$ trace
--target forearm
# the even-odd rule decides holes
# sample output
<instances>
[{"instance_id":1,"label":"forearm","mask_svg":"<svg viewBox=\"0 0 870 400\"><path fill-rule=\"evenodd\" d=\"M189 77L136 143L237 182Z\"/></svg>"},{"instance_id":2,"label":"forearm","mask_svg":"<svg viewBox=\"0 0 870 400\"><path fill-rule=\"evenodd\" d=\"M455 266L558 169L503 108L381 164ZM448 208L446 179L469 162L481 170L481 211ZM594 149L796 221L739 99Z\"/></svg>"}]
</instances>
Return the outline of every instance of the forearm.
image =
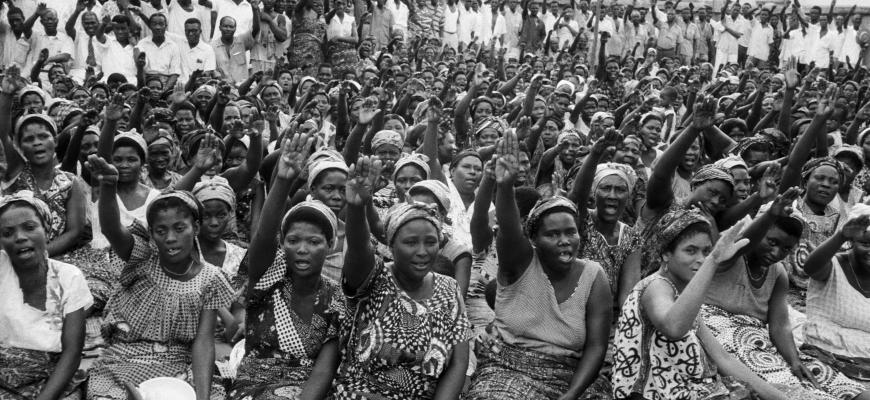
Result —
<instances>
[{"instance_id":1,"label":"forearm","mask_svg":"<svg viewBox=\"0 0 870 400\"><path fill-rule=\"evenodd\" d=\"M192 368L195 392L197 400L208 400L210 396L215 357L214 342L213 335L204 338L205 335L198 335L192 346Z\"/></svg>"},{"instance_id":2,"label":"forearm","mask_svg":"<svg viewBox=\"0 0 870 400\"><path fill-rule=\"evenodd\" d=\"M361 287L367 278L373 268L375 268L375 260L371 251L371 247L369 243L370 231L366 217L365 205L346 204L347 213L346 218L346 242L354 245L348 246L344 260L343 270L345 286L353 291L355 291Z\"/></svg>"},{"instance_id":3,"label":"forearm","mask_svg":"<svg viewBox=\"0 0 870 400\"><path fill-rule=\"evenodd\" d=\"M468 342L463 342L454 346L452 353L450 364L440 377L436 386L433 400L454 400L458 398L463 386L468 365L469 346Z\"/></svg>"},{"instance_id":4,"label":"forearm","mask_svg":"<svg viewBox=\"0 0 870 400\"><path fill-rule=\"evenodd\" d=\"M560 398L569 399L576 399L585 392L589 385L593 383L597 377L604 360L607 348L606 342L604 345L588 346L584 347L582 357L572 378L567 392Z\"/></svg>"},{"instance_id":5,"label":"forearm","mask_svg":"<svg viewBox=\"0 0 870 400\"><path fill-rule=\"evenodd\" d=\"M593 145L592 150L582 164L572 186L571 190L568 194L568 199L576 203L584 211L580 211L585 215L586 205L591 192L591 188L597 166L603 154L603 149Z\"/></svg>"},{"instance_id":6,"label":"forearm","mask_svg":"<svg viewBox=\"0 0 870 400\"><path fill-rule=\"evenodd\" d=\"M817 278L823 278L828 274L825 274L830 267L831 261L836 255L839 250L846 241L844 236L840 230L826 240L814 250L810 254L807 258L804 264L803 269L806 274L811 277L818 280L825 280Z\"/></svg>"},{"instance_id":7,"label":"forearm","mask_svg":"<svg viewBox=\"0 0 870 400\"><path fill-rule=\"evenodd\" d=\"M470 230L473 252L477 253L489 247L492 240L492 231L489 224L489 210L492 203L492 198L495 187L495 180L485 174L479 186L470 222Z\"/></svg>"},{"instance_id":8,"label":"forearm","mask_svg":"<svg viewBox=\"0 0 870 400\"><path fill-rule=\"evenodd\" d=\"M844 143L852 145L856 144L859 132L861 127L865 121L858 116L856 116L850 125L845 135L844 139Z\"/></svg>"},{"instance_id":9,"label":"forearm","mask_svg":"<svg viewBox=\"0 0 870 400\"><path fill-rule=\"evenodd\" d=\"M362 144L363 136L366 129L366 124L358 123L347 138L343 152L343 157L348 163L352 163L358 158Z\"/></svg>"},{"instance_id":10,"label":"forearm","mask_svg":"<svg viewBox=\"0 0 870 400\"><path fill-rule=\"evenodd\" d=\"M707 257L699 269L674 302L668 312L665 320L670 322L671 331L669 336L672 338L684 336L692 327L696 318L705 299L707 290L717 269L717 264L713 261L712 257Z\"/></svg>"},{"instance_id":11,"label":"forearm","mask_svg":"<svg viewBox=\"0 0 870 400\"><path fill-rule=\"evenodd\" d=\"M684 155L695 140L700 132L695 127L690 127L677 137L660 158L650 177L647 187L648 189L647 206L652 209L659 209L667 206L673 198L673 193L670 188L675 170L682 161Z\"/></svg>"},{"instance_id":12,"label":"forearm","mask_svg":"<svg viewBox=\"0 0 870 400\"><path fill-rule=\"evenodd\" d=\"M36 400L54 400L63 398L64 392L67 386L74 376L81 362L81 346L79 346L78 351L73 349L64 349L45 385L42 390L36 398Z\"/></svg>"},{"instance_id":13,"label":"forearm","mask_svg":"<svg viewBox=\"0 0 870 400\"><path fill-rule=\"evenodd\" d=\"M470 283L471 267L472 260L470 254L464 254L458 258L454 263L454 274L459 290L459 295L464 299L467 295L469 284Z\"/></svg>"},{"instance_id":14,"label":"forearm","mask_svg":"<svg viewBox=\"0 0 870 400\"><path fill-rule=\"evenodd\" d=\"M779 192L782 193L790 187L800 184L800 174L803 167L809 157L811 151L816 140L816 131L824 128L826 118L818 114L810 124L808 128L800 137L789 155L788 163L783 172Z\"/></svg>"},{"instance_id":15,"label":"forearm","mask_svg":"<svg viewBox=\"0 0 870 400\"><path fill-rule=\"evenodd\" d=\"M117 129L117 121L113 119L107 119L101 131L98 143L97 155L107 160L111 159L111 156L114 145L114 136Z\"/></svg>"},{"instance_id":16,"label":"forearm","mask_svg":"<svg viewBox=\"0 0 870 400\"><path fill-rule=\"evenodd\" d=\"M756 193L754 193L746 199L725 210L721 216L717 220L717 225L720 230L727 229L749 214L754 210L759 208L762 203L762 198Z\"/></svg>"},{"instance_id":17,"label":"forearm","mask_svg":"<svg viewBox=\"0 0 870 400\"><path fill-rule=\"evenodd\" d=\"M216 132L222 132L223 128L223 116L226 104L216 103L210 113L208 121L209 123Z\"/></svg>"},{"instance_id":18,"label":"forearm","mask_svg":"<svg viewBox=\"0 0 870 400\"><path fill-rule=\"evenodd\" d=\"M794 97L794 88L786 88L784 93L782 106L781 109L778 128L788 137L792 139L790 135L791 113L790 111L793 105Z\"/></svg>"},{"instance_id":19,"label":"forearm","mask_svg":"<svg viewBox=\"0 0 870 400\"><path fill-rule=\"evenodd\" d=\"M77 172L78 158L80 151L81 143L85 127L77 127L70 140L60 166L60 169L67 172L75 173Z\"/></svg>"}]
</instances>

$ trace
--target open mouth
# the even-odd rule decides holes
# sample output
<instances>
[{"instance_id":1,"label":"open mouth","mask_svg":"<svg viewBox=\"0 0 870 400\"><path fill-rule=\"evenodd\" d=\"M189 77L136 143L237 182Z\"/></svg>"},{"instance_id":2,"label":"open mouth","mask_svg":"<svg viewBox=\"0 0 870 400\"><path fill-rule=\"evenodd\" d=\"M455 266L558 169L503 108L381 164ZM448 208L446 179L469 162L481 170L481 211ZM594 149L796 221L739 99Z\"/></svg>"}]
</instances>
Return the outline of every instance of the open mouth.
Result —
<instances>
[{"instance_id":1,"label":"open mouth","mask_svg":"<svg viewBox=\"0 0 870 400\"><path fill-rule=\"evenodd\" d=\"M295 269L299 271L305 271L311 268L311 264L309 261L305 260L294 260L293 264Z\"/></svg>"},{"instance_id":2,"label":"open mouth","mask_svg":"<svg viewBox=\"0 0 870 400\"><path fill-rule=\"evenodd\" d=\"M412 269L420 271L428 271L430 268L430 263L426 262L411 262L410 265Z\"/></svg>"},{"instance_id":3,"label":"open mouth","mask_svg":"<svg viewBox=\"0 0 870 400\"><path fill-rule=\"evenodd\" d=\"M35 250L31 247L27 247L16 250L16 254L21 258L27 258L32 256L35 254Z\"/></svg>"},{"instance_id":4,"label":"open mouth","mask_svg":"<svg viewBox=\"0 0 870 400\"><path fill-rule=\"evenodd\" d=\"M572 252L565 250L567 251L562 251L558 253L558 261L562 263L567 263L573 261L574 257Z\"/></svg>"},{"instance_id":5,"label":"open mouth","mask_svg":"<svg viewBox=\"0 0 870 400\"><path fill-rule=\"evenodd\" d=\"M171 257L173 257L178 255L181 253L181 249L179 248L169 248L166 250L166 254Z\"/></svg>"}]
</instances>

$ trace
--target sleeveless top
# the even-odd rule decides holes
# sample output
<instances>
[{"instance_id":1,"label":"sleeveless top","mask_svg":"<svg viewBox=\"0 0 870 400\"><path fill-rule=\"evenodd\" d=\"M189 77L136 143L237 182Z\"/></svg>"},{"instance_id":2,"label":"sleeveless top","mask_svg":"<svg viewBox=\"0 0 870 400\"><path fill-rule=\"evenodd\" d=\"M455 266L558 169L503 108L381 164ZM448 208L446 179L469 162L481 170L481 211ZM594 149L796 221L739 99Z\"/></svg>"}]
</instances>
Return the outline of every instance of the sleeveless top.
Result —
<instances>
[{"instance_id":1,"label":"sleeveless top","mask_svg":"<svg viewBox=\"0 0 870 400\"><path fill-rule=\"evenodd\" d=\"M570 297L561 303L557 302L554 288L545 274L536 250L532 261L521 277L515 282L506 286L499 283L496 300L494 330L505 343L556 356L581 357L586 337L586 307L593 283L598 275L605 273L598 263L588 260L579 260L583 266L583 270Z\"/></svg>"},{"instance_id":2,"label":"sleeveless top","mask_svg":"<svg viewBox=\"0 0 870 400\"><path fill-rule=\"evenodd\" d=\"M867 316L867 311L870 307L870 299L865 297L849 283L846 273L840 263L839 255L832 258L832 270L826 282L810 279L807 295L806 320L804 327L806 343L835 354L849 357L870 358L870 320Z\"/></svg>"},{"instance_id":3,"label":"sleeveless top","mask_svg":"<svg viewBox=\"0 0 870 400\"><path fill-rule=\"evenodd\" d=\"M712 283L708 289L705 303L711 305L719 307L733 314L746 315L767 322L769 303L775 283L779 276L788 274L781 263L775 263L768 268L764 282L760 288L753 286L749 278L744 257L740 257L728 270L718 272L714 275Z\"/></svg>"}]
</instances>

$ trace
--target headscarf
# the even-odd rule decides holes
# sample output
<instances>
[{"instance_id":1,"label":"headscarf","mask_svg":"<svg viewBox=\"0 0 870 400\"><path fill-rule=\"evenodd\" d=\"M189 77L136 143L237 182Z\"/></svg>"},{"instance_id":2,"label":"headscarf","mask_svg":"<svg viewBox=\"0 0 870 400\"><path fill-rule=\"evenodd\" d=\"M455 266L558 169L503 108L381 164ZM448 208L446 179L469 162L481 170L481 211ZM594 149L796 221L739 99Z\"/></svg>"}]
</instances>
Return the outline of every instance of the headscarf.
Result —
<instances>
[{"instance_id":1,"label":"headscarf","mask_svg":"<svg viewBox=\"0 0 870 400\"><path fill-rule=\"evenodd\" d=\"M141 135L134 131L130 131L126 132L119 132L114 138L114 143L117 148L118 142L123 140L124 141L132 142L140 153L143 162L145 162L145 158L147 154L147 145L144 139Z\"/></svg>"},{"instance_id":2,"label":"headscarf","mask_svg":"<svg viewBox=\"0 0 870 400\"><path fill-rule=\"evenodd\" d=\"M281 86L275 81L271 81L273 82L266 83L259 92L259 97L262 101L262 95L266 88L270 87L274 87L278 90L279 96L282 100L283 98L283 90Z\"/></svg>"},{"instance_id":3,"label":"headscarf","mask_svg":"<svg viewBox=\"0 0 870 400\"><path fill-rule=\"evenodd\" d=\"M485 118L478 122L478 126L474 133L474 137L478 137L485 129L490 128L495 129L499 137L503 137L505 133L509 130L509 123L503 118L495 116L490 116Z\"/></svg>"},{"instance_id":4,"label":"headscarf","mask_svg":"<svg viewBox=\"0 0 870 400\"><path fill-rule=\"evenodd\" d=\"M766 136L760 135L753 135L755 136L746 137L741 139L738 144L733 151L740 156L745 158L747 154L746 153L750 148L755 146L762 145L767 146L767 151L773 152L773 144L770 138Z\"/></svg>"},{"instance_id":5,"label":"headscarf","mask_svg":"<svg viewBox=\"0 0 870 400\"><path fill-rule=\"evenodd\" d=\"M316 179L320 174L329 170L337 170L341 171L346 175L348 174L349 170L346 163L343 161L336 161L327 159L314 163L310 168L307 181L307 186L309 191L313 191L313 186Z\"/></svg>"},{"instance_id":6,"label":"headscarf","mask_svg":"<svg viewBox=\"0 0 870 400\"><path fill-rule=\"evenodd\" d=\"M196 90L194 90L191 96L192 98L196 98L199 94L206 93L211 97L212 97L216 94L217 90L215 86L209 85L201 85L203 86L199 86Z\"/></svg>"},{"instance_id":7,"label":"headscarf","mask_svg":"<svg viewBox=\"0 0 870 400\"><path fill-rule=\"evenodd\" d=\"M326 223L320 226L324 229L324 234L329 242L333 242L336 238L338 230L338 221L332 210L327 207L324 203L316 200L310 200L299 203L286 212L281 223L281 229L282 237L285 235L291 224L297 220L302 215L312 216Z\"/></svg>"},{"instance_id":8,"label":"headscarf","mask_svg":"<svg viewBox=\"0 0 870 400\"><path fill-rule=\"evenodd\" d=\"M614 119L613 113L600 111L595 113L594 113L590 120L590 124L595 123L601 123L606 119Z\"/></svg>"},{"instance_id":9,"label":"headscarf","mask_svg":"<svg viewBox=\"0 0 870 400\"><path fill-rule=\"evenodd\" d=\"M576 217L578 213L577 207L575 203L562 196L555 196L548 198L539 200L531 210L525 222L524 229L526 236L530 238L534 235L538 228L542 217L549 212L558 209L563 209Z\"/></svg>"},{"instance_id":10,"label":"headscarf","mask_svg":"<svg viewBox=\"0 0 870 400\"><path fill-rule=\"evenodd\" d=\"M53 119L58 127L62 130L66 127L66 123L71 115L79 114L85 112L76 105L67 101L62 102L58 102L52 106L50 110L53 109L57 109L56 114Z\"/></svg>"},{"instance_id":11,"label":"headscarf","mask_svg":"<svg viewBox=\"0 0 870 400\"><path fill-rule=\"evenodd\" d=\"M863 149L855 145L843 144L836 148L833 152L832 157L836 158L839 154L845 154L854 156L859 161L859 165L863 167L864 163L864 158Z\"/></svg>"},{"instance_id":12,"label":"headscarf","mask_svg":"<svg viewBox=\"0 0 870 400\"><path fill-rule=\"evenodd\" d=\"M679 209L671 211L664 215L660 220L656 229L656 234L652 246L653 252L650 260L655 263L661 263L661 255L664 251L665 247L675 240L687 227L697 223L702 223L709 226L710 224L709 220L697 208L689 208L687 209Z\"/></svg>"},{"instance_id":13,"label":"headscarf","mask_svg":"<svg viewBox=\"0 0 870 400\"><path fill-rule=\"evenodd\" d=\"M733 191L735 183L730 173L731 172L712 164L707 164L700 168L692 177L690 181L690 185L693 189L706 182L716 180L720 180L728 184Z\"/></svg>"},{"instance_id":14,"label":"headscarf","mask_svg":"<svg viewBox=\"0 0 870 400\"><path fill-rule=\"evenodd\" d=\"M163 122L172 125L174 122L174 113L170 109L166 108L159 107L155 107L148 111L146 115L142 126L147 127L151 126L156 123Z\"/></svg>"},{"instance_id":15,"label":"headscarf","mask_svg":"<svg viewBox=\"0 0 870 400\"><path fill-rule=\"evenodd\" d=\"M599 185L605 177L612 176L617 176L625 182L628 188L630 197L638 179L635 171L629 166L625 164L609 162L611 163L597 164L592 186L592 193L596 192Z\"/></svg>"},{"instance_id":16,"label":"headscarf","mask_svg":"<svg viewBox=\"0 0 870 400\"><path fill-rule=\"evenodd\" d=\"M434 225L438 234L439 242L443 239L442 230L442 222L438 211L435 206L415 202L413 203L400 203L390 209L386 217L385 225L386 227L386 238L388 246L392 244L399 229L410 221L418 219L422 219Z\"/></svg>"},{"instance_id":17,"label":"headscarf","mask_svg":"<svg viewBox=\"0 0 870 400\"><path fill-rule=\"evenodd\" d=\"M732 155L725 158L715 161L713 165L729 172L733 168L741 167L748 170L748 167L744 160L739 156L735 155Z\"/></svg>"},{"instance_id":18,"label":"headscarf","mask_svg":"<svg viewBox=\"0 0 870 400\"><path fill-rule=\"evenodd\" d=\"M404 144L404 140L400 133L392 130L381 130L374 135L371 142L371 148L373 152L381 146L386 145L392 145L396 147L401 150Z\"/></svg>"},{"instance_id":19,"label":"headscarf","mask_svg":"<svg viewBox=\"0 0 870 400\"><path fill-rule=\"evenodd\" d=\"M227 180L220 176L216 176L209 180L196 183L192 191L192 193L200 203L204 203L210 200L220 200L227 204L231 211L235 209L236 197L235 191L232 188Z\"/></svg>"},{"instance_id":20,"label":"headscarf","mask_svg":"<svg viewBox=\"0 0 870 400\"><path fill-rule=\"evenodd\" d=\"M462 159L469 157L474 157L483 162L482 158L478 152L470 149L465 149L460 151L457 155L453 157L450 164L449 169L454 169Z\"/></svg>"},{"instance_id":21,"label":"headscarf","mask_svg":"<svg viewBox=\"0 0 870 400\"><path fill-rule=\"evenodd\" d=\"M841 162L829 156L830 157L820 157L814 158L805 163L801 171L801 176L802 180L801 183L804 188L806 187L806 183L813 171L822 166L829 166L835 169L838 174L840 185L845 184L845 168Z\"/></svg>"},{"instance_id":22,"label":"headscarf","mask_svg":"<svg viewBox=\"0 0 870 400\"><path fill-rule=\"evenodd\" d=\"M173 198L180 200L190 211L194 221L197 223L201 221L202 207L198 200L190 192L178 190L166 190L154 198L148 205L146 211L146 216L150 215L155 203L156 204L161 200Z\"/></svg>"},{"instance_id":23,"label":"headscarf","mask_svg":"<svg viewBox=\"0 0 870 400\"><path fill-rule=\"evenodd\" d=\"M409 193L413 193L420 190L424 190L432 194L443 209L448 212L450 211L451 205L449 189L446 184L438 180L428 179L416 183L409 189Z\"/></svg>"},{"instance_id":24,"label":"headscarf","mask_svg":"<svg viewBox=\"0 0 870 400\"><path fill-rule=\"evenodd\" d=\"M26 190L22 190L9 195L0 197L0 214L11 204L20 202L25 203L34 209L42 224L44 229L46 230L50 229L51 217L51 212L49 207L45 202L40 199L35 197L33 192Z\"/></svg>"},{"instance_id":25,"label":"headscarf","mask_svg":"<svg viewBox=\"0 0 870 400\"><path fill-rule=\"evenodd\" d=\"M419 153L413 153L402 156L396 163L393 171L392 179L395 180L398 173L403 167L410 165L414 165L424 172L423 180L427 179L431 173L428 163L429 159L426 155Z\"/></svg>"},{"instance_id":26,"label":"headscarf","mask_svg":"<svg viewBox=\"0 0 870 400\"><path fill-rule=\"evenodd\" d=\"M583 141L580 135L577 131L573 129L569 129L561 132L559 134L556 141L557 145L562 143L570 138L576 138L582 143Z\"/></svg>"},{"instance_id":27,"label":"headscarf","mask_svg":"<svg viewBox=\"0 0 870 400\"><path fill-rule=\"evenodd\" d=\"M191 163L196 156L200 143L208 131L204 129L196 129L183 136L180 144L182 159L187 163ZM222 155L225 150L225 144L221 139L217 141L218 150Z\"/></svg>"},{"instance_id":28,"label":"headscarf","mask_svg":"<svg viewBox=\"0 0 870 400\"><path fill-rule=\"evenodd\" d=\"M49 126L49 130L54 138L57 134L57 126L52 118L45 114L28 114L19 118L15 125L14 130L16 133L16 139L20 141L21 130L24 125L33 122L37 121L42 122Z\"/></svg>"},{"instance_id":29,"label":"headscarf","mask_svg":"<svg viewBox=\"0 0 870 400\"><path fill-rule=\"evenodd\" d=\"M20 104L24 97L29 94L36 94L42 99L44 106L47 105L49 97L39 86L30 85L23 88L19 94L17 99Z\"/></svg>"}]
</instances>

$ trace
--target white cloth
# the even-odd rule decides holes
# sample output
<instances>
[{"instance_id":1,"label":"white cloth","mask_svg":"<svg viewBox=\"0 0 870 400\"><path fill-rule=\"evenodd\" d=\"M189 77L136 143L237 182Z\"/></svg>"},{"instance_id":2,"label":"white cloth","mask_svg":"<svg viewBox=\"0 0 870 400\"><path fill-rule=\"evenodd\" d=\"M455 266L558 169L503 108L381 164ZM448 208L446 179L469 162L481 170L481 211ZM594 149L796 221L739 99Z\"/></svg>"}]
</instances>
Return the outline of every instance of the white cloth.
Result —
<instances>
[{"instance_id":1,"label":"white cloth","mask_svg":"<svg viewBox=\"0 0 870 400\"><path fill-rule=\"evenodd\" d=\"M812 49L812 57L811 62L815 61L816 67L821 69L830 67L830 57L836 46L836 39L835 30L829 29L823 36L820 31Z\"/></svg>"},{"instance_id":2,"label":"white cloth","mask_svg":"<svg viewBox=\"0 0 870 400\"><path fill-rule=\"evenodd\" d=\"M14 64L20 68L25 65L27 56L30 48L30 41L22 34L20 38L16 38L7 19L8 6L4 6L0 12L0 44L2 44L2 58L0 58L0 64L7 67Z\"/></svg>"},{"instance_id":3,"label":"white cloth","mask_svg":"<svg viewBox=\"0 0 870 400\"><path fill-rule=\"evenodd\" d=\"M161 192L155 189L150 189L145 201L140 207L130 210L127 209L120 197L116 196L116 200L118 205L120 215L121 225L127 227L132 226L134 221L138 221L144 227L148 227L146 215L147 207ZM88 212L88 218L92 226L93 238L91 242L91 248L100 249L108 248L110 245L106 237L102 234L98 216L99 201L91 203Z\"/></svg>"},{"instance_id":4,"label":"white cloth","mask_svg":"<svg viewBox=\"0 0 870 400\"><path fill-rule=\"evenodd\" d=\"M870 307L870 299L865 297L849 283L844 268L840 265L838 257L831 259L832 269L826 282L811 279L807 292L806 320L804 330L806 343L835 354L851 357L870 358L870 322L865 311Z\"/></svg>"},{"instance_id":5,"label":"white cloth","mask_svg":"<svg viewBox=\"0 0 870 400\"><path fill-rule=\"evenodd\" d=\"M95 37L91 37L83 32L78 32L74 41L74 54L72 54L72 68L70 72L71 77L79 84L83 84L86 73L89 42L92 43L96 65L94 67L95 73L99 73L101 69L103 52L98 49L99 40Z\"/></svg>"},{"instance_id":6,"label":"white cloth","mask_svg":"<svg viewBox=\"0 0 870 400\"><path fill-rule=\"evenodd\" d=\"M153 73L165 75L182 75L181 54L178 45L172 40L167 37L159 46L153 42L153 38L149 37L140 41L136 47L142 52L146 52L146 59L145 74Z\"/></svg>"},{"instance_id":7,"label":"white cloth","mask_svg":"<svg viewBox=\"0 0 870 400\"><path fill-rule=\"evenodd\" d=\"M180 79L182 83L186 83L191 73L196 70L209 71L214 71L216 68L216 58L214 48L207 43L200 40L195 47L191 48L187 42L177 44L181 52L181 60L182 72Z\"/></svg>"},{"instance_id":8,"label":"white cloth","mask_svg":"<svg viewBox=\"0 0 870 400\"><path fill-rule=\"evenodd\" d=\"M407 6L403 2L399 1L397 5L395 0L386 0L385 7L393 14L394 24L393 29L401 30L407 39L409 13L410 11Z\"/></svg>"},{"instance_id":9,"label":"white cloth","mask_svg":"<svg viewBox=\"0 0 870 400\"><path fill-rule=\"evenodd\" d=\"M332 18L326 29L327 39L331 39L341 37L352 37L355 20L353 16L349 14L345 14L343 18L341 18L337 15Z\"/></svg>"},{"instance_id":10,"label":"white cloth","mask_svg":"<svg viewBox=\"0 0 870 400\"><path fill-rule=\"evenodd\" d=\"M212 30L211 23L211 10L198 4L195 0L191 4L193 8L191 12L186 10L176 0L170 3L165 9L168 9L168 18L167 31L178 35L185 36L184 26L186 19L195 18L200 21L202 34L201 41L209 41L209 34Z\"/></svg>"},{"instance_id":11,"label":"white cloth","mask_svg":"<svg viewBox=\"0 0 870 400\"><path fill-rule=\"evenodd\" d=\"M101 53L102 65L101 65L104 75L103 82L107 79L110 74L117 73L124 75L128 82L135 85L138 83L137 72L134 57L134 47L131 43L124 47L116 40L113 34L106 34L106 43L94 42L95 50L98 49Z\"/></svg>"},{"instance_id":12,"label":"white cloth","mask_svg":"<svg viewBox=\"0 0 870 400\"><path fill-rule=\"evenodd\" d=\"M774 40L774 33L772 28L768 25L764 26L758 20L753 20L751 31L749 35L749 44L747 52L748 56L767 61L770 55L770 46Z\"/></svg>"},{"instance_id":13,"label":"white cloth","mask_svg":"<svg viewBox=\"0 0 870 400\"><path fill-rule=\"evenodd\" d=\"M246 0L241 0L238 4L232 0L214 0L213 5L212 12L218 13L215 24L213 28L212 38L220 38L220 33L219 29L220 21L224 16L229 16L235 19L236 23L236 30L235 35L241 35L247 33L252 33L253 25L253 12L251 8L251 4Z\"/></svg>"},{"instance_id":14,"label":"white cloth","mask_svg":"<svg viewBox=\"0 0 870 400\"><path fill-rule=\"evenodd\" d=\"M844 29L844 36L840 53L842 57L841 61L845 62L847 56L854 67L857 62L858 64L861 48L857 41L857 31L851 26Z\"/></svg>"},{"instance_id":15,"label":"white cloth","mask_svg":"<svg viewBox=\"0 0 870 400\"><path fill-rule=\"evenodd\" d=\"M55 36L49 36L43 33L33 32L30 39L30 51L28 55L25 70L29 71L35 63L42 49L48 49L48 57L52 57L61 54L68 54L72 57L76 56L74 50L75 47L72 39L64 33L59 30Z\"/></svg>"},{"instance_id":16,"label":"white cloth","mask_svg":"<svg viewBox=\"0 0 870 400\"><path fill-rule=\"evenodd\" d=\"M471 9L467 9L463 6L459 6L459 21L457 29L457 33L459 38L459 41L467 46L477 34L475 30L478 24L479 14L478 12Z\"/></svg>"},{"instance_id":17,"label":"white cloth","mask_svg":"<svg viewBox=\"0 0 870 400\"><path fill-rule=\"evenodd\" d=\"M49 259L47 269L45 311L38 309L24 302L24 296L19 284L19 280L6 251L0 251L0 327L0 347L9 347L57 353L63 351L61 340L64 317L73 312L90 307L93 303L93 298L89 290L83 273L75 266L58 261Z\"/></svg>"}]
</instances>

